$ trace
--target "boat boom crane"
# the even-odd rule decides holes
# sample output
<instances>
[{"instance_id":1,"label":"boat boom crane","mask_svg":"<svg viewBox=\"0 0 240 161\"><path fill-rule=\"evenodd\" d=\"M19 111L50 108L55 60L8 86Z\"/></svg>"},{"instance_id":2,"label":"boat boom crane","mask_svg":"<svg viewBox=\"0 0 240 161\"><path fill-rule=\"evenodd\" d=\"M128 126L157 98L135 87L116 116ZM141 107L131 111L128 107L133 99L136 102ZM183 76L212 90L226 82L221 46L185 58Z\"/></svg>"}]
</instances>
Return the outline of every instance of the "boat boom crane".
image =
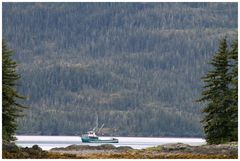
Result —
<instances>
[{"instance_id":1,"label":"boat boom crane","mask_svg":"<svg viewBox=\"0 0 240 161\"><path fill-rule=\"evenodd\" d=\"M104 124L102 124L102 125L97 132L100 132L104 126Z\"/></svg>"}]
</instances>

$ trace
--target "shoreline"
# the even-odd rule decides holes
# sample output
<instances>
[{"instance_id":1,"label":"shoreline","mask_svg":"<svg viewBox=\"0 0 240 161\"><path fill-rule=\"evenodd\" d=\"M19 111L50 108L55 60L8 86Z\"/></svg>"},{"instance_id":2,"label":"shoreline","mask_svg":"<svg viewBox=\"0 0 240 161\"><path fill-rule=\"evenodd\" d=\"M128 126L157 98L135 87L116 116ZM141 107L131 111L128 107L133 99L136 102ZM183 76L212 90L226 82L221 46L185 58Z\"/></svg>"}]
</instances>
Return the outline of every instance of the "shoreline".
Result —
<instances>
[{"instance_id":1,"label":"shoreline","mask_svg":"<svg viewBox=\"0 0 240 161\"><path fill-rule=\"evenodd\" d=\"M134 149L128 146L123 146L117 147L113 145L109 144L105 144L97 146L81 145L71 145L67 147L63 148L53 148L47 151L42 149L37 145L35 145L31 148L25 148L19 147L14 144L8 145L3 145L3 158L16 159L21 159L27 158L38 159L42 158L43 159L79 159L123 159L238 159L238 142L232 142L230 143L215 145L207 145L193 146L186 144L181 143L171 144L166 144L147 148L143 149Z\"/></svg>"},{"instance_id":2,"label":"shoreline","mask_svg":"<svg viewBox=\"0 0 240 161\"><path fill-rule=\"evenodd\" d=\"M114 158L136 159L153 158L157 159L168 158L192 158L196 159L207 158L237 158L238 152L238 148L236 143L232 143L217 145L211 145L191 146L187 144L179 143L175 144L166 144L152 147L143 149L134 149L130 147L117 147L108 144L99 146L92 146L72 145L65 148L53 148L48 152L62 155L67 154L74 155L81 158L92 159L103 158L101 159Z\"/></svg>"}]
</instances>

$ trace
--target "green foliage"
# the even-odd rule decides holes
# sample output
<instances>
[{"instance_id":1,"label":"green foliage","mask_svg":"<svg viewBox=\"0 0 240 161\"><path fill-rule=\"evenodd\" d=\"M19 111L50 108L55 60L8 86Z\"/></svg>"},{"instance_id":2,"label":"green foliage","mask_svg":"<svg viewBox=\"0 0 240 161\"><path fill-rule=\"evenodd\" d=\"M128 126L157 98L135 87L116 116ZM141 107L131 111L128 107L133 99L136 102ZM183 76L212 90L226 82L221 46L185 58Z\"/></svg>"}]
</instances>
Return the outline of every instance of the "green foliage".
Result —
<instances>
[{"instance_id":1,"label":"green foliage","mask_svg":"<svg viewBox=\"0 0 240 161\"><path fill-rule=\"evenodd\" d=\"M24 97L18 94L16 90L17 80L21 77L17 74L16 70L17 66L16 62L11 59L13 52L9 50L4 40L3 39L2 48L2 77L3 75L2 88L3 91L2 96L2 128L3 140L9 142L9 141L13 141L17 126L16 119L19 115L23 108L25 108L24 106L18 103L19 98L20 99L24 99Z\"/></svg>"},{"instance_id":2,"label":"green foliage","mask_svg":"<svg viewBox=\"0 0 240 161\"><path fill-rule=\"evenodd\" d=\"M236 63L237 54L236 43L231 51L229 51L226 38L223 38L220 43L218 51L214 56L210 63L212 66L212 70L207 73L202 79L205 83L204 90L202 93L202 98L198 101L207 102L206 107L202 110L205 114L204 118L202 121L207 142L211 144L217 144L236 140L237 136L236 132L237 130L237 98L236 93L237 85L236 81L237 75L236 71L237 61ZM232 65L231 67L229 59L233 59Z\"/></svg>"},{"instance_id":3,"label":"green foliage","mask_svg":"<svg viewBox=\"0 0 240 161\"><path fill-rule=\"evenodd\" d=\"M229 54L229 63L230 67L229 71L230 85L229 84L230 91L229 98L231 102L230 101L230 105L228 108L229 115L231 116L231 120L229 122L230 129L231 141L237 141L238 139L238 42L237 40L233 42L232 47Z\"/></svg>"},{"instance_id":4,"label":"green foliage","mask_svg":"<svg viewBox=\"0 0 240 161\"><path fill-rule=\"evenodd\" d=\"M233 36L237 31L237 3L3 3L3 35L14 50L20 54L14 55L15 59L22 64L19 68L22 85L17 89L25 95L29 96L28 103L32 108L26 111L26 116L18 120L18 134L47 135L78 135L87 131L95 126L95 111L99 117L99 124L104 123L108 135L129 136L203 136L200 122L201 114L201 106L192 101L199 97L201 86L200 77L208 71L209 67L207 63L218 46L218 39L223 35Z\"/></svg>"}]
</instances>

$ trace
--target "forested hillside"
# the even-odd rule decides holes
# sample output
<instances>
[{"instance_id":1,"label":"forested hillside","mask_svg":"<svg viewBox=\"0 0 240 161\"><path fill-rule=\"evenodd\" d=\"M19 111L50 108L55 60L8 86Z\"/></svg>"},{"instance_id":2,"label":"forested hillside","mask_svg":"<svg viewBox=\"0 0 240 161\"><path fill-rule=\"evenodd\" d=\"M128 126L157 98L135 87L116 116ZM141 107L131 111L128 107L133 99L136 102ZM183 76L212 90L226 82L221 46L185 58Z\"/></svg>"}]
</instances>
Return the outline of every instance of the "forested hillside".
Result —
<instances>
[{"instance_id":1,"label":"forested hillside","mask_svg":"<svg viewBox=\"0 0 240 161\"><path fill-rule=\"evenodd\" d=\"M3 37L16 54L14 58L19 64L19 72L22 76L19 88L20 93L28 97L27 104L31 108L26 111L26 116L19 120L18 134L49 135L78 135L94 127L97 113L99 120L99 124L104 123L106 135L130 136L202 136L202 129L200 124L201 114L201 104L194 102L199 98L202 84L200 79L210 68L208 63L218 47L219 39L226 35L230 41L237 35L237 3L3 3Z\"/></svg>"}]
</instances>

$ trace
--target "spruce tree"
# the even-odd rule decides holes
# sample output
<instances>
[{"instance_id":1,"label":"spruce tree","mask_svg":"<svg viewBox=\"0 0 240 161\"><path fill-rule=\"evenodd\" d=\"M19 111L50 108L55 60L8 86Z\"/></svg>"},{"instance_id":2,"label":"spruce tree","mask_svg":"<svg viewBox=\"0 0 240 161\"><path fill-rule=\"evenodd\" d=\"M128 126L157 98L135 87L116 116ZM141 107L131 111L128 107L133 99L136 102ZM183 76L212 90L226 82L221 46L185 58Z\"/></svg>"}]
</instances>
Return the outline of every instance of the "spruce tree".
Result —
<instances>
[{"instance_id":1,"label":"spruce tree","mask_svg":"<svg viewBox=\"0 0 240 161\"><path fill-rule=\"evenodd\" d=\"M238 139L238 42L237 40L232 44L232 48L229 54L229 72L230 86L229 84L230 91L229 98L231 101L231 103L229 107L228 108L228 112L230 113L231 119L229 123L229 124L231 128L229 132L229 133L231 136L231 141L237 141Z\"/></svg>"},{"instance_id":2,"label":"spruce tree","mask_svg":"<svg viewBox=\"0 0 240 161\"><path fill-rule=\"evenodd\" d=\"M218 50L212 59L210 63L213 69L207 73L202 79L205 83L204 90L202 93L202 97L199 101L206 102L206 106L203 110L204 114L204 118L202 121L205 134L206 141L211 144L216 144L226 142L231 140L231 136L229 135L230 129L230 125L231 116L228 110L231 102L229 96L230 91L228 87L229 83L228 68L228 48L226 38L225 38L220 41L220 45Z\"/></svg>"},{"instance_id":3,"label":"spruce tree","mask_svg":"<svg viewBox=\"0 0 240 161\"><path fill-rule=\"evenodd\" d=\"M2 131L3 141L5 141L9 142L15 140L14 136L16 131L17 126L16 122L16 118L20 116L20 112L26 107L18 103L19 99L24 99L24 97L18 94L17 89L16 91L17 82L20 77L16 72L17 64L16 62L12 60L13 51L9 50L4 40L2 42Z\"/></svg>"}]
</instances>

